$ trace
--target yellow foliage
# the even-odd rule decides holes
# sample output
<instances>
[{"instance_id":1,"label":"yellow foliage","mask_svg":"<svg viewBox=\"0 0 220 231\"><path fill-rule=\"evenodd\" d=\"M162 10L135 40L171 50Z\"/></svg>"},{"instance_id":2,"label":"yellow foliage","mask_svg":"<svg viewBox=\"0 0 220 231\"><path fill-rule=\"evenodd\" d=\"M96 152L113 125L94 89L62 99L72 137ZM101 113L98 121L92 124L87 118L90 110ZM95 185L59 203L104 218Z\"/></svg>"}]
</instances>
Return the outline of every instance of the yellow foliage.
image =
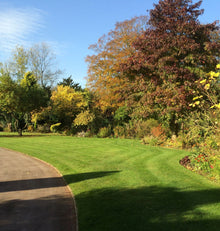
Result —
<instances>
[{"instance_id":1,"label":"yellow foliage","mask_svg":"<svg viewBox=\"0 0 220 231\"><path fill-rule=\"evenodd\" d=\"M95 117L95 115L88 110L83 112L82 112L76 116L76 119L74 121L74 125L78 126L83 125L87 125L93 121Z\"/></svg>"},{"instance_id":2,"label":"yellow foliage","mask_svg":"<svg viewBox=\"0 0 220 231\"><path fill-rule=\"evenodd\" d=\"M219 77L219 75L220 73L211 71L209 74L210 74L211 79Z\"/></svg>"},{"instance_id":3,"label":"yellow foliage","mask_svg":"<svg viewBox=\"0 0 220 231\"><path fill-rule=\"evenodd\" d=\"M218 72L211 71L209 74L209 77L206 79L204 79L199 82L202 86L204 90L204 95L209 99L212 106L209 108L216 108L220 109L220 105L212 94L213 94L212 89L213 84L214 84L219 80L217 79L220 75L220 73ZM203 96L201 95L193 98L193 102L188 106L194 107L202 104L204 105L204 103L206 102L202 101ZM219 64L215 67L218 69L220 69L220 64ZM195 91L192 93L196 93Z\"/></svg>"},{"instance_id":4,"label":"yellow foliage","mask_svg":"<svg viewBox=\"0 0 220 231\"><path fill-rule=\"evenodd\" d=\"M206 79L203 80L199 82L202 83L200 84L206 83Z\"/></svg>"},{"instance_id":5,"label":"yellow foliage","mask_svg":"<svg viewBox=\"0 0 220 231\"><path fill-rule=\"evenodd\" d=\"M198 99L203 98L203 96L196 96L198 97L194 97L193 100L194 101Z\"/></svg>"},{"instance_id":6,"label":"yellow foliage","mask_svg":"<svg viewBox=\"0 0 220 231\"><path fill-rule=\"evenodd\" d=\"M210 88L210 84L206 84L204 88L205 90L209 90Z\"/></svg>"},{"instance_id":7,"label":"yellow foliage","mask_svg":"<svg viewBox=\"0 0 220 231\"><path fill-rule=\"evenodd\" d=\"M68 86L65 86L61 85L56 87L58 88L54 91L52 93L51 99L53 103L53 105L56 109L57 111L61 111L64 113L68 111L70 112L77 111L77 112L81 110L82 108L87 106L88 104L88 103L85 98L83 93L81 92L76 91L72 88Z\"/></svg>"},{"instance_id":8,"label":"yellow foliage","mask_svg":"<svg viewBox=\"0 0 220 231\"><path fill-rule=\"evenodd\" d=\"M37 83L37 82L36 78L32 72L28 71L29 72L26 72L22 80L21 81L21 85L24 87L29 87L27 88L35 86Z\"/></svg>"}]
</instances>

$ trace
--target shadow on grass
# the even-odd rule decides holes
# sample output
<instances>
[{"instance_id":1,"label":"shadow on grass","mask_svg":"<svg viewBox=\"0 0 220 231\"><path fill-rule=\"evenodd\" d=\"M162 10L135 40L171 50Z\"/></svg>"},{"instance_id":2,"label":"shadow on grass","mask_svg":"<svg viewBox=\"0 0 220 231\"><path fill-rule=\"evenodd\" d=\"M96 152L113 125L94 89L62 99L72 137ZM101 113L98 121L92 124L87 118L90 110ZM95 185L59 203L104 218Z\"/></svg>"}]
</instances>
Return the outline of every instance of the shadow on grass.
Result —
<instances>
[{"instance_id":1,"label":"shadow on grass","mask_svg":"<svg viewBox=\"0 0 220 231\"><path fill-rule=\"evenodd\" d=\"M30 179L20 180L10 181L6 181L0 182L0 193L3 192L21 191L25 190L29 190L46 188L61 187L66 186L66 185L62 177L52 177L48 178ZM76 174L64 175L64 179L66 180L67 184L74 183L87 180L92 179L103 177L116 173L120 172L118 171L107 171L103 172L92 172Z\"/></svg>"},{"instance_id":2,"label":"shadow on grass","mask_svg":"<svg viewBox=\"0 0 220 231\"><path fill-rule=\"evenodd\" d=\"M197 191L180 191L176 188L168 188L158 187L146 187L135 189L106 189L95 191L91 191L87 193L83 193L76 196L76 200L79 216L79 227L81 231L104 231L124 231L122 230L130 231L161 230L174 231L178 230L191 231L195 231L220 230L220 203L220 189L205 190ZM198 207L207 205L211 211L202 210Z\"/></svg>"},{"instance_id":3,"label":"shadow on grass","mask_svg":"<svg viewBox=\"0 0 220 231\"><path fill-rule=\"evenodd\" d=\"M99 178L111 175L117 173L121 172L119 171L104 171L100 172L91 172L76 174L64 175L64 179L66 180L67 184L79 182L92 179Z\"/></svg>"}]
</instances>

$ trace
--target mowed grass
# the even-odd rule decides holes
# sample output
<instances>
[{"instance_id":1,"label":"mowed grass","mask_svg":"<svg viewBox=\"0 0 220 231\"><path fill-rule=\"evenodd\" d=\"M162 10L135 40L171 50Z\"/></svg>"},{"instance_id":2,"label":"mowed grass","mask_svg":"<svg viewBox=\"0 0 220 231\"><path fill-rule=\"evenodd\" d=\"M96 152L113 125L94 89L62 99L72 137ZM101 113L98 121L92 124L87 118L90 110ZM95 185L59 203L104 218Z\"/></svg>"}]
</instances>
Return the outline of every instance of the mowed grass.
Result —
<instances>
[{"instance_id":1,"label":"mowed grass","mask_svg":"<svg viewBox=\"0 0 220 231\"><path fill-rule=\"evenodd\" d=\"M55 166L63 175L73 192L75 197L78 211L79 225L79 231L134 231L157 230L185 230L183 231L196 230L220 230L220 185L210 181L184 168L179 164L179 160L187 154L187 151L165 149L163 148L145 146L136 140L105 139L89 138L77 138L61 136L37 136L35 137L0 137L0 146L19 151L41 159Z\"/></svg>"}]
</instances>

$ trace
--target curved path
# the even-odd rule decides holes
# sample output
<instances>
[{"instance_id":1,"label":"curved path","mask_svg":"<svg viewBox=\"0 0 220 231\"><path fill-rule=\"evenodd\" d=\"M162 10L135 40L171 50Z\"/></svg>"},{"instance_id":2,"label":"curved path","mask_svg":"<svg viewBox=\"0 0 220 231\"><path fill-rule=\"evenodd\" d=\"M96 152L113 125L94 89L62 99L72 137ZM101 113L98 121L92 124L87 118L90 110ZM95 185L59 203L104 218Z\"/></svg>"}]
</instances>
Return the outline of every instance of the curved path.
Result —
<instances>
[{"instance_id":1,"label":"curved path","mask_svg":"<svg viewBox=\"0 0 220 231\"><path fill-rule=\"evenodd\" d=\"M51 166L39 160L20 153L0 148L0 230L9 231L77 231L77 223L75 206L73 197L69 189L66 185L61 175Z\"/></svg>"}]
</instances>

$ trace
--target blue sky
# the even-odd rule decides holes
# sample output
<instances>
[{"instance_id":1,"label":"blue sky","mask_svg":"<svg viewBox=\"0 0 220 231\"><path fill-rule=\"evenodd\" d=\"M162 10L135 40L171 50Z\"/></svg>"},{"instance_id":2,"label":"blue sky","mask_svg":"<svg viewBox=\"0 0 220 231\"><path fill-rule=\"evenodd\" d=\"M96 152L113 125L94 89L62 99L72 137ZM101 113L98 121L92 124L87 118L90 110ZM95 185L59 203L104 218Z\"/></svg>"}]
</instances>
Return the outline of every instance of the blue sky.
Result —
<instances>
[{"instance_id":1,"label":"blue sky","mask_svg":"<svg viewBox=\"0 0 220 231\"><path fill-rule=\"evenodd\" d=\"M153 3L158 3L159 0L0 0L0 61L4 61L9 55L11 50L17 45L22 45L26 47L30 46L35 43L46 42L50 45L56 54L58 64L59 68L66 72L62 77L67 77L71 75L75 82L79 83L84 86L86 82L85 78L87 74L87 65L85 61L86 56L91 53L88 49L89 45L96 43L99 38L113 29L116 22L123 21L139 15L147 15L146 10L153 9ZM202 6L205 10L204 15L199 19L203 23L208 23L216 20L220 20L220 0L203 0Z\"/></svg>"}]
</instances>

